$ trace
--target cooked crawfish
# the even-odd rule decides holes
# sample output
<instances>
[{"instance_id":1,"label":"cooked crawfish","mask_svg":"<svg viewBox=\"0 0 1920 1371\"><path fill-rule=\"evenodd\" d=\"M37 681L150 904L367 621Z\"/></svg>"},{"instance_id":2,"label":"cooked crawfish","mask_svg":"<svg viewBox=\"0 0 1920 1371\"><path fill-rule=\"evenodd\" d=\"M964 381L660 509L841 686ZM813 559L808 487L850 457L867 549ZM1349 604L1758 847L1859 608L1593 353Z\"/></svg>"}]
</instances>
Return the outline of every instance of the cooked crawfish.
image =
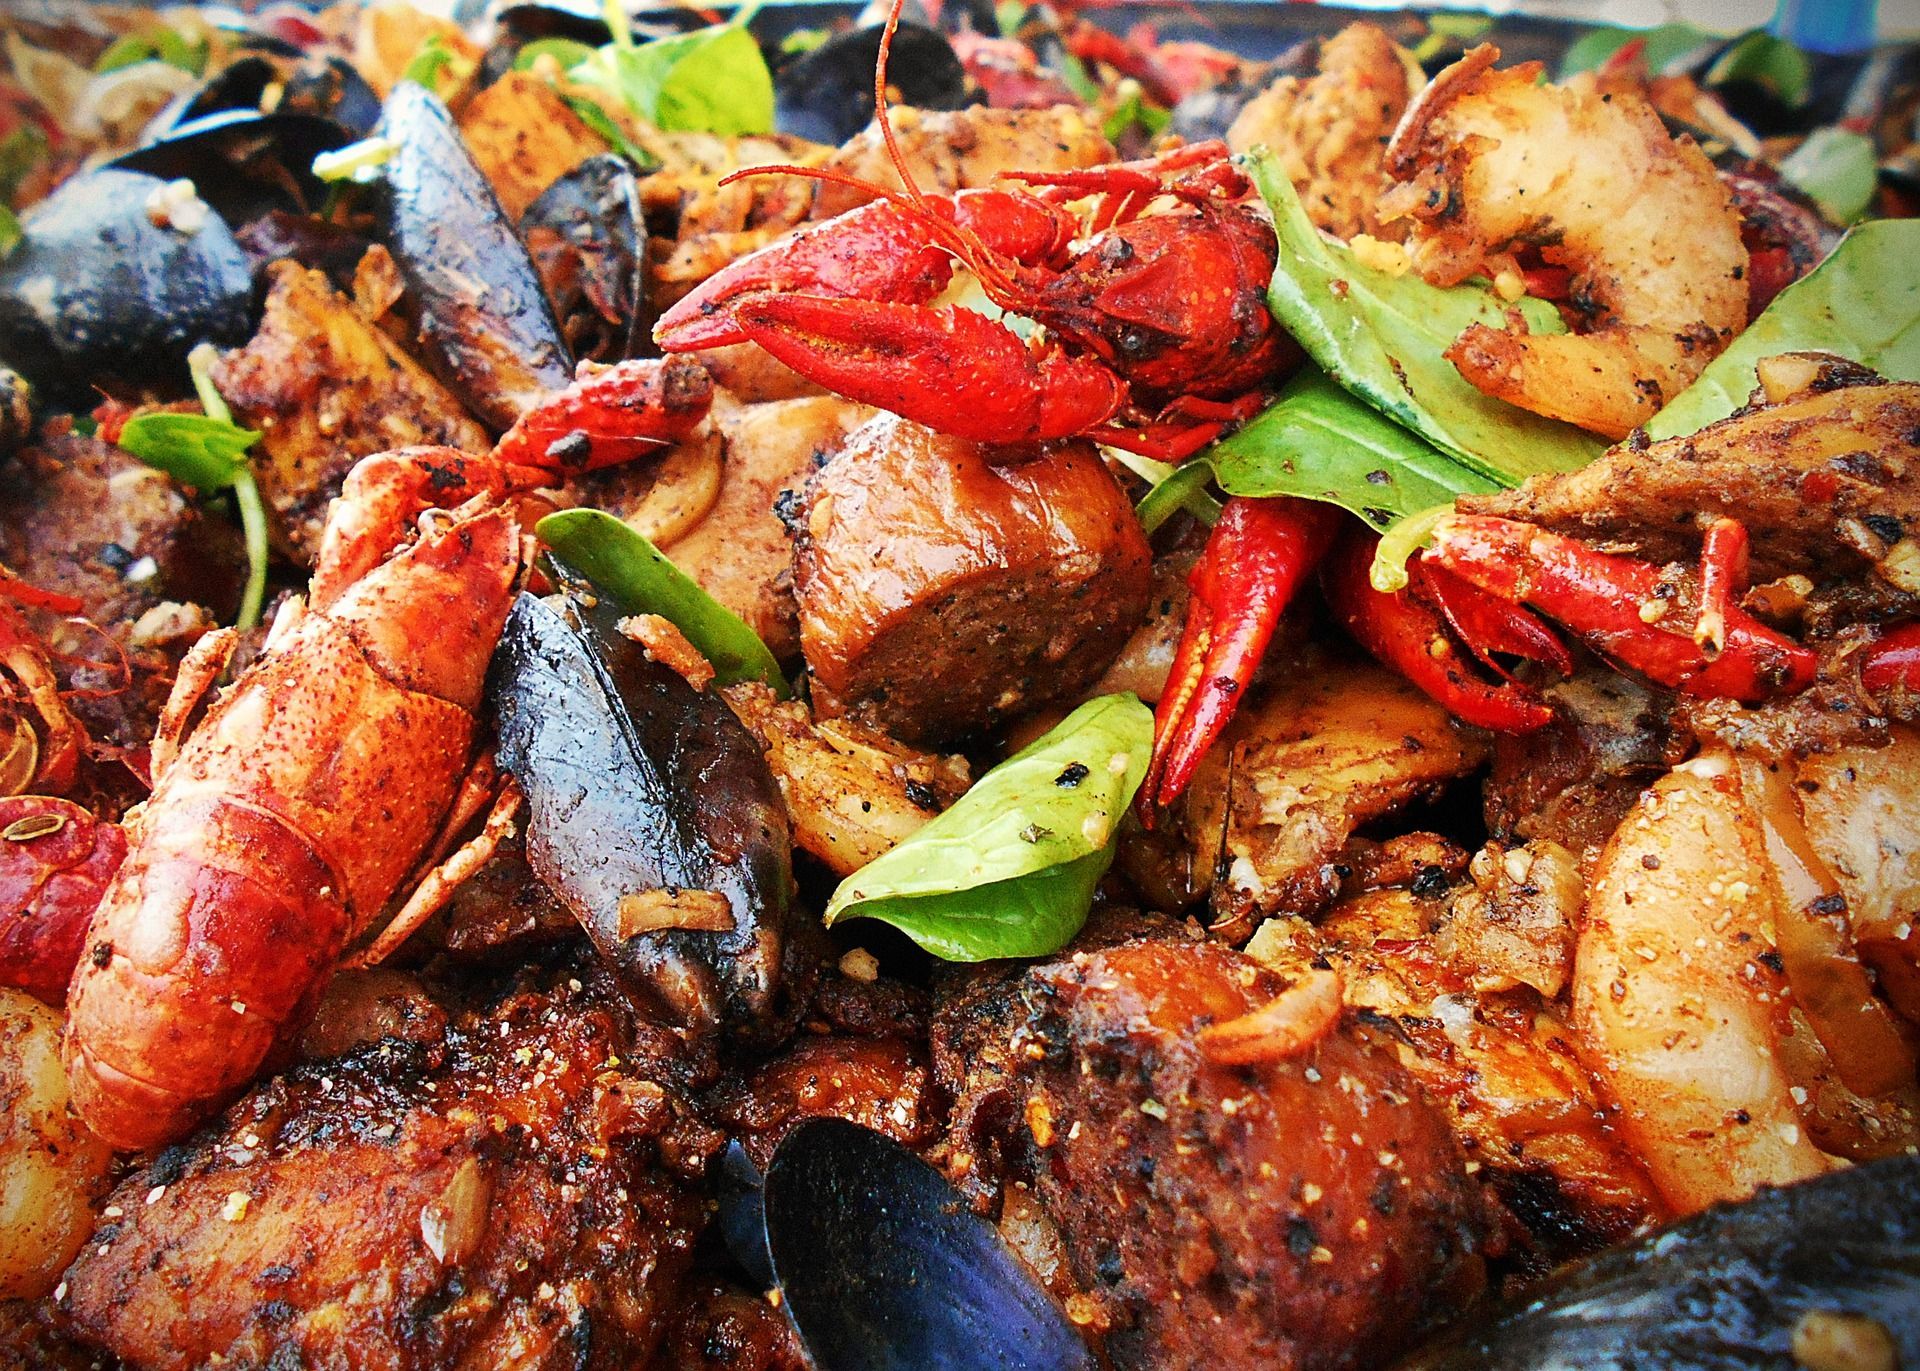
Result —
<instances>
[{"instance_id":1,"label":"cooked crawfish","mask_svg":"<svg viewBox=\"0 0 1920 1371\"><path fill-rule=\"evenodd\" d=\"M567 432L552 445L522 444L513 450L550 465L527 466L440 449L413 449L366 458L352 470L328 521L307 606L279 617L262 654L189 730L186 721L236 645L230 629L204 638L183 663L153 750L154 794L130 828L131 852L95 913L71 993L64 1053L76 1108L96 1134L119 1146L138 1149L174 1140L240 1089L298 1033L346 951L368 935L421 861L433 862L497 794L483 831L426 874L373 947L385 951L420 923L501 837L519 797L472 754L484 676L522 571L522 524L513 496L553 481L552 464L589 465L569 436L607 420L610 440L679 438L705 415L700 402L632 414L607 403L582 406L581 390L606 400L610 373L597 373L551 402ZM661 362L627 362L612 371L641 393L661 384Z\"/></svg>"},{"instance_id":2,"label":"cooked crawfish","mask_svg":"<svg viewBox=\"0 0 1920 1371\"><path fill-rule=\"evenodd\" d=\"M1252 187L1219 143L1195 144L1150 161L1068 172L1011 174L1025 190L973 189L946 196L922 193L898 150L884 100L891 20L875 77L878 117L905 194L806 167L762 167L738 175L781 173L844 181L877 199L749 255L716 274L662 316L653 336L670 353L753 340L791 368L831 390L961 438L1001 445L1083 436L1168 459L1187 455L1257 407L1259 390L1298 355L1268 314L1264 295L1278 256L1274 230L1249 201ZM1030 345L1004 323L963 307L930 304L950 283L955 262L969 270L992 305L1042 324L1047 340ZM1078 252L1072 247L1086 227L1069 202L1098 195L1094 237ZM1170 213L1142 213L1163 195L1180 202Z\"/></svg>"}]
</instances>

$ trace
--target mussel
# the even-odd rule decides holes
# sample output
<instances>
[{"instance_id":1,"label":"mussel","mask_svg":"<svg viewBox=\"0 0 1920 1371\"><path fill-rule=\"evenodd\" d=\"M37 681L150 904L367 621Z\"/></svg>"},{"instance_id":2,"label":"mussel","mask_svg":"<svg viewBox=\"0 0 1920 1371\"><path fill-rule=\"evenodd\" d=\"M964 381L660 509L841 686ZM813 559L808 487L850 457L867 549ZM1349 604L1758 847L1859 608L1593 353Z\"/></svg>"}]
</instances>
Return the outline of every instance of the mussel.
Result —
<instances>
[{"instance_id":1,"label":"mussel","mask_svg":"<svg viewBox=\"0 0 1920 1371\"><path fill-rule=\"evenodd\" d=\"M338 57L307 57L288 44L257 37L245 43L246 52L228 63L183 104L170 122L182 126L212 114L229 111L300 114L325 118L346 130L350 137L364 136L380 116L380 97L350 63Z\"/></svg>"},{"instance_id":2,"label":"mussel","mask_svg":"<svg viewBox=\"0 0 1920 1371\"><path fill-rule=\"evenodd\" d=\"M778 1285L782 1304L813 1365L825 1371L1087 1371L1094 1365L1087 1347L1053 1301L1011 1254L992 1225L977 1215L938 1171L897 1142L846 1120L824 1116L800 1124L782 1140L762 1179L735 1145L722 1169L720 1223L730 1249L752 1277Z\"/></svg>"},{"instance_id":3,"label":"mussel","mask_svg":"<svg viewBox=\"0 0 1920 1371\"><path fill-rule=\"evenodd\" d=\"M777 130L829 145L840 144L864 129L874 116L874 73L883 29L875 25L837 34L819 46L780 65L774 72ZM943 34L923 24L900 23L890 50L889 83L899 91L900 103L924 109L949 110L962 108L969 100L966 71Z\"/></svg>"},{"instance_id":4,"label":"mussel","mask_svg":"<svg viewBox=\"0 0 1920 1371\"><path fill-rule=\"evenodd\" d=\"M715 692L697 690L619 631L620 612L557 562L551 565L568 593L557 605L522 594L507 623L488 689L498 715L499 759L528 797L527 856L536 874L570 908L635 1001L696 1037L722 1032L758 1042L778 1038L792 1027L788 972L792 875L787 819L779 793L758 744Z\"/></svg>"},{"instance_id":5,"label":"mussel","mask_svg":"<svg viewBox=\"0 0 1920 1371\"><path fill-rule=\"evenodd\" d=\"M544 285L575 358L611 363L642 354L648 344L652 320L647 309L648 234L641 210L638 181L629 162L615 154L591 157L557 180L526 210L519 231Z\"/></svg>"},{"instance_id":6,"label":"mussel","mask_svg":"<svg viewBox=\"0 0 1920 1371\"><path fill-rule=\"evenodd\" d=\"M1652 1366L1669 1371L1789 1371L1811 1365L1920 1366L1920 1157L1897 1155L1715 1208L1559 1274L1525 1303L1459 1322L1453 1334L1401 1364L1400 1371L1623 1371ZM1836 1337L1878 1349L1878 1357L1847 1362L1803 1358L1809 1340Z\"/></svg>"},{"instance_id":7,"label":"mussel","mask_svg":"<svg viewBox=\"0 0 1920 1371\"><path fill-rule=\"evenodd\" d=\"M272 210L304 215L319 210L327 188L311 171L315 156L341 148L354 138L351 131L328 118L313 114L228 109L173 126L153 140L113 160L112 166L168 179L191 179L202 197L231 224L241 226Z\"/></svg>"},{"instance_id":8,"label":"mussel","mask_svg":"<svg viewBox=\"0 0 1920 1371\"><path fill-rule=\"evenodd\" d=\"M23 242L0 265L0 357L50 397L86 405L96 383L111 380L186 388L186 352L200 340L228 346L243 341L251 328L252 268L225 221L188 192L149 175L107 167L76 176L22 216Z\"/></svg>"},{"instance_id":9,"label":"mussel","mask_svg":"<svg viewBox=\"0 0 1920 1371\"><path fill-rule=\"evenodd\" d=\"M572 381L572 359L535 267L440 99L420 85L403 79L389 95L378 130L397 146L383 170L378 215L388 246L406 282L417 320L421 359L478 418L499 431L508 428L527 408Z\"/></svg>"}]
</instances>

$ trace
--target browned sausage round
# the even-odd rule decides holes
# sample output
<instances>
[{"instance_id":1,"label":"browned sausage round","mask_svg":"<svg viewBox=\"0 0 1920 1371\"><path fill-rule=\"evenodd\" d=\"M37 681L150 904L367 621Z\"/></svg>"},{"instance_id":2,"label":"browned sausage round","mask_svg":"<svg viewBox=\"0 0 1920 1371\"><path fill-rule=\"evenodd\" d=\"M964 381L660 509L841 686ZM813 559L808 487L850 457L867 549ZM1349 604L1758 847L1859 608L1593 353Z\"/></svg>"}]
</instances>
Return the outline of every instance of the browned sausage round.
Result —
<instances>
[{"instance_id":1,"label":"browned sausage round","mask_svg":"<svg viewBox=\"0 0 1920 1371\"><path fill-rule=\"evenodd\" d=\"M1096 1328L1106 1325L1105 1352L1119 1368L1294 1371L1385 1365L1437 1319L1471 1299L1485 1281L1479 1249L1490 1212L1444 1119L1379 1038L1348 1020L1295 1057L1248 1066L1223 1066L1200 1051L1198 1030L1263 1007L1282 989L1276 977L1227 946L1161 934L1036 965L1011 982L988 983L941 1010L934 1037L942 1084L956 1095L953 1169L994 1171L1002 1182L1024 1180L1060 1235L1081 1294L1068 1307Z\"/></svg>"},{"instance_id":2,"label":"browned sausage round","mask_svg":"<svg viewBox=\"0 0 1920 1371\"><path fill-rule=\"evenodd\" d=\"M908 742L951 738L1085 688L1107 667L1147 611L1150 585L1150 549L1124 494L1088 443L1067 444L1018 465L995 466L980 447L883 413L849 436L841 453L813 479L794 562L803 649L816 682L844 708Z\"/></svg>"}]
</instances>

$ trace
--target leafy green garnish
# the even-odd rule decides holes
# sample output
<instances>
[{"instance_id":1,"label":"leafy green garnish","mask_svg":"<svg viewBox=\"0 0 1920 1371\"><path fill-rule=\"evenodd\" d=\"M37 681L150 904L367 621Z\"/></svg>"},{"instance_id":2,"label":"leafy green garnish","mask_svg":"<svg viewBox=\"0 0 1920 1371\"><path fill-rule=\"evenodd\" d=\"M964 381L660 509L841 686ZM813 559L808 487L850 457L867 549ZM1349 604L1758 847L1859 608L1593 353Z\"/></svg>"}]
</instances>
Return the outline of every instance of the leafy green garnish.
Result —
<instances>
[{"instance_id":1,"label":"leafy green garnish","mask_svg":"<svg viewBox=\"0 0 1920 1371\"><path fill-rule=\"evenodd\" d=\"M1027 6L1023 0L1000 0L994 7L995 23L1001 38L1015 38L1027 19Z\"/></svg>"},{"instance_id":2,"label":"leafy green garnish","mask_svg":"<svg viewBox=\"0 0 1920 1371\"><path fill-rule=\"evenodd\" d=\"M442 98L473 74L474 62L449 46L443 34L433 33L428 35L403 71L401 79L415 82Z\"/></svg>"},{"instance_id":3,"label":"leafy green garnish","mask_svg":"<svg viewBox=\"0 0 1920 1371\"><path fill-rule=\"evenodd\" d=\"M614 150L643 171L658 166L658 159L630 139L626 133L606 111L589 99L561 92L561 98L581 121L607 141Z\"/></svg>"},{"instance_id":4,"label":"leafy green garnish","mask_svg":"<svg viewBox=\"0 0 1920 1371\"><path fill-rule=\"evenodd\" d=\"M1756 366L1760 360L1783 352L1813 350L1831 352L1867 366L1894 380L1920 381L1920 275L1912 267L1920 258L1920 220L1877 220L1856 226L1811 274L1783 290L1762 313L1700 376L1646 425L1655 439L1696 432L1746 404L1757 382Z\"/></svg>"},{"instance_id":5,"label":"leafy green garnish","mask_svg":"<svg viewBox=\"0 0 1920 1371\"><path fill-rule=\"evenodd\" d=\"M798 29L790 33L780 41L779 47L782 54L793 56L803 55L816 50L828 42L832 34L826 27Z\"/></svg>"},{"instance_id":6,"label":"leafy green garnish","mask_svg":"<svg viewBox=\"0 0 1920 1371\"><path fill-rule=\"evenodd\" d=\"M0 260L5 260L24 239L24 230L18 218L6 204L0 202Z\"/></svg>"},{"instance_id":7,"label":"leafy green garnish","mask_svg":"<svg viewBox=\"0 0 1920 1371\"><path fill-rule=\"evenodd\" d=\"M116 445L143 462L188 485L206 492L232 490L241 519L250 570L236 624L244 630L258 624L263 603L269 551L264 505L245 455L261 435L233 424L230 409L211 381L209 369L216 352L204 342L189 355L189 367L204 414L156 413L138 416L125 423Z\"/></svg>"},{"instance_id":8,"label":"leafy green garnish","mask_svg":"<svg viewBox=\"0 0 1920 1371\"><path fill-rule=\"evenodd\" d=\"M1428 33L1411 51L1415 61L1423 64L1440 55L1451 43L1463 47L1486 36L1493 27L1492 16L1483 14L1465 14L1435 13L1427 17Z\"/></svg>"},{"instance_id":9,"label":"leafy green garnish","mask_svg":"<svg viewBox=\"0 0 1920 1371\"><path fill-rule=\"evenodd\" d=\"M1234 495L1261 496L1288 495L1336 503L1382 531L1398 520L1463 494L1492 492L1502 485L1442 452L1384 416L1315 369L1308 366L1287 385L1276 403L1246 426L1212 447L1208 454L1222 488Z\"/></svg>"},{"instance_id":10,"label":"leafy green garnish","mask_svg":"<svg viewBox=\"0 0 1920 1371\"><path fill-rule=\"evenodd\" d=\"M1280 253L1268 300L1273 314L1325 372L1384 415L1416 433L1484 480L1510 486L1536 473L1577 469L1602 451L1600 440L1572 426L1539 416L1483 394L1463 378L1443 353L1471 322L1503 328L1508 308L1518 307L1535 333L1565 331L1556 311L1543 302L1523 299L1511 306L1489 290L1474 286L1435 288L1412 274L1397 276L1361 264L1349 250L1323 237L1310 221L1283 167L1265 150L1253 152L1249 169L1274 215Z\"/></svg>"},{"instance_id":11,"label":"leafy green garnish","mask_svg":"<svg viewBox=\"0 0 1920 1371\"><path fill-rule=\"evenodd\" d=\"M1123 453L1115 448L1114 452L1126 467L1153 484L1136 507L1136 513L1145 531L1151 536L1176 512L1183 509L1202 523L1212 526L1222 514L1222 505L1206 489L1213 476L1211 465L1205 458L1195 456L1178 467L1134 454Z\"/></svg>"},{"instance_id":12,"label":"leafy green garnish","mask_svg":"<svg viewBox=\"0 0 1920 1371\"><path fill-rule=\"evenodd\" d=\"M1872 201L1878 182L1877 154L1873 140L1865 135L1830 125L1816 130L1779 167L1782 176L1816 201L1827 218L1836 224L1849 224L1860 218Z\"/></svg>"},{"instance_id":13,"label":"leafy green garnish","mask_svg":"<svg viewBox=\"0 0 1920 1371\"><path fill-rule=\"evenodd\" d=\"M584 575L627 614L655 614L670 620L715 669L715 679L721 686L746 681L762 681L785 699L791 690L771 651L744 621L714 599L643 536L613 516L599 510L575 509L548 515L537 524L535 534L564 561Z\"/></svg>"},{"instance_id":14,"label":"leafy green garnish","mask_svg":"<svg viewBox=\"0 0 1920 1371\"><path fill-rule=\"evenodd\" d=\"M204 72L210 49L207 40L190 41L169 26L163 24L141 33L125 35L110 45L95 63L94 71L100 75L156 59L198 76Z\"/></svg>"},{"instance_id":15,"label":"leafy green garnish","mask_svg":"<svg viewBox=\"0 0 1920 1371\"><path fill-rule=\"evenodd\" d=\"M1158 137L1171 120L1171 112L1147 99L1138 81L1126 77L1116 87L1118 102L1103 123L1103 132L1109 142L1116 142L1130 129L1137 125L1149 139Z\"/></svg>"},{"instance_id":16,"label":"leafy green garnish","mask_svg":"<svg viewBox=\"0 0 1920 1371\"><path fill-rule=\"evenodd\" d=\"M727 23L635 44L621 0L606 0L607 21L613 42L593 52L569 72L570 80L614 93L635 114L665 131L703 131L723 135L762 134L773 130L775 99L771 76L756 40L746 28L752 7L743 8Z\"/></svg>"},{"instance_id":17,"label":"leafy green garnish","mask_svg":"<svg viewBox=\"0 0 1920 1371\"><path fill-rule=\"evenodd\" d=\"M1145 774L1152 743L1152 713L1132 694L1116 694L1085 702L1047 734L986 774L951 807L893 849L843 881L827 905L826 923L869 917L889 923L936 957L959 962L1048 955L1064 947L1085 921L1095 888L1113 858L1113 835Z\"/></svg>"},{"instance_id":18,"label":"leafy green garnish","mask_svg":"<svg viewBox=\"0 0 1920 1371\"><path fill-rule=\"evenodd\" d=\"M1643 59L1649 73L1660 74L1673 62L1719 41L1718 35L1687 23L1672 23L1645 30L1617 27L1603 27L1592 30L1570 45L1563 57L1559 71L1560 81L1580 72L1597 69L1629 43L1638 40L1643 43Z\"/></svg>"},{"instance_id":19,"label":"leafy green garnish","mask_svg":"<svg viewBox=\"0 0 1920 1371\"><path fill-rule=\"evenodd\" d=\"M1755 29L1735 40L1715 61L1705 74L1703 85L1716 87L1736 82L1750 83L1767 90L1788 106L1797 108L1805 103L1809 93L1812 77L1811 63L1805 53L1793 43L1761 29Z\"/></svg>"},{"instance_id":20,"label":"leafy green garnish","mask_svg":"<svg viewBox=\"0 0 1920 1371\"><path fill-rule=\"evenodd\" d=\"M27 175L47 159L50 151L46 134L37 124L23 123L0 141L0 201L10 201Z\"/></svg>"},{"instance_id":21,"label":"leafy green garnish","mask_svg":"<svg viewBox=\"0 0 1920 1371\"><path fill-rule=\"evenodd\" d=\"M1058 57L1058 73L1063 82L1076 97L1089 107L1096 106L1101 98L1101 90L1084 63L1077 55L1062 47Z\"/></svg>"},{"instance_id":22,"label":"leafy green garnish","mask_svg":"<svg viewBox=\"0 0 1920 1371\"><path fill-rule=\"evenodd\" d=\"M542 57L550 54L563 70L572 68L593 55L596 50L591 45L563 37L549 37L526 43L516 54L513 66L516 72L529 72Z\"/></svg>"}]
</instances>

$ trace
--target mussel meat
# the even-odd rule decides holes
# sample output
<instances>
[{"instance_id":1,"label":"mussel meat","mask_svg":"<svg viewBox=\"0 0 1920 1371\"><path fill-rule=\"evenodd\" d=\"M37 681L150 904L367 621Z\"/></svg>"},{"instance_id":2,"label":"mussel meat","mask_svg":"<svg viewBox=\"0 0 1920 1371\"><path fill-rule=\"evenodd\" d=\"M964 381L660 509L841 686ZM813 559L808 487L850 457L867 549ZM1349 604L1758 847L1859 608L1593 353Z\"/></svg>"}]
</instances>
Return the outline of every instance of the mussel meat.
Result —
<instances>
[{"instance_id":1,"label":"mussel meat","mask_svg":"<svg viewBox=\"0 0 1920 1371\"><path fill-rule=\"evenodd\" d=\"M223 219L189 192L153 176L105 167L73 178L22 216L23 242L0 266L0 357L47 395L76 404L87 404L97 381L113 380L186 389L186 352L200 340L228 346L243 341L251 330L252 266Z\"/></svg>"},{"instance_id":2,"label":"mussel meat","mask_svg":"<svg viewBox=\"0 0 1920 1371\"><path fill-rule=\"evenodd\" d=\"M652 321L647 306L648 235L640 204L638 182L628 161L614 154L604 154L590 158L554 182L524 213L519 229L559 320L566 340L576 358L611 363L639 355L649 346Z\"/></svg>"},{"instance_id":3,"label":"mussel meat","mask_svg":"<svg viewBox=\"0 0 1920 1371\"><path fill-rule=\"evenodd\" d=\"M874 118L874 73L883 28L874 25L837 34L818 47L780 65L773 74L776 99L775 123L778 131L830 145L840 144L860 132ZM930 110L957 110L970 102L965 68L944 35L922 24L900 23L890 50L888 77L903 104Z\"/></svg>"},{"instance_id":4,"label":"mussel meat","mask_svg":"<svg viewBox=\"0 0 1920 1371\"><path fill-rule=\"evenodd\" d=\"M499 758L528 798L527 856L536 874L573 911L630 996L695 1037L721 1032L756 1041L776 1040L793 1026L790 839L782 800L758 745L716 693L698 690L619 631L619 612L557 561L552 568L569 592L557 606L523 594L508 620L489 687L498 718Z\"/></svg>"},{"instance_id":5,"label":"mussel meat","mask_svg":"<svg viewBox=\"0 0 1920 1371\"><path fill-rule=\"evenodd\" d=\"M497 430L505 430L538 401L572 381L573 361L534 265L486 179L472 159L443 102L419 84L402 80L388 97L378 130L398 147L385 167L378 212L388 247L400 269L415 309L422 361L480 420Z\"/></svg>"}]
</instances>

